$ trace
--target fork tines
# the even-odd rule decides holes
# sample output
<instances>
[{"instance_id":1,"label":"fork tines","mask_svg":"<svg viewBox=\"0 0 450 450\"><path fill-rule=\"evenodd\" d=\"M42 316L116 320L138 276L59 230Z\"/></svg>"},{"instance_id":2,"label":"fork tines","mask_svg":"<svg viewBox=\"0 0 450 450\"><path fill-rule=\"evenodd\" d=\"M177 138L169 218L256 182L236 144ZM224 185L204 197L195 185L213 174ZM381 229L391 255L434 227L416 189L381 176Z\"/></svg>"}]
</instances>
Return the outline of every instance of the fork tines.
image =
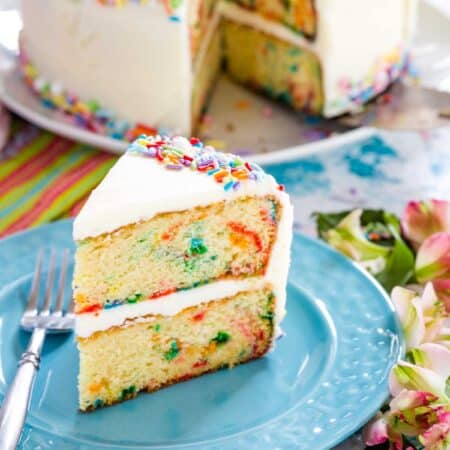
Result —
<instances>
[{"instance_id":1,"label":"fork tines","mask_svg":"<svg viewBox=\"0 0 450 450\"><path fill-rule=\"evenodd\" d=\"M72 324L61 322L61 318L73 319L73 300L72 298L64 311L65 291L70 252L67 248L63 250L61 256L57 255L56 249L51 249L46 272L46 276L44 274L44 261L45 251L42 247L38 253L37 261L27 305L21 323L22 327L28 329L32 329L37 327L55 331L72 326ZM44 295L42 295L41 288L41 279L46 277ZM59 276L57 282L55 281L58 266L59 268Z\"/></svg>"}]
</instances>

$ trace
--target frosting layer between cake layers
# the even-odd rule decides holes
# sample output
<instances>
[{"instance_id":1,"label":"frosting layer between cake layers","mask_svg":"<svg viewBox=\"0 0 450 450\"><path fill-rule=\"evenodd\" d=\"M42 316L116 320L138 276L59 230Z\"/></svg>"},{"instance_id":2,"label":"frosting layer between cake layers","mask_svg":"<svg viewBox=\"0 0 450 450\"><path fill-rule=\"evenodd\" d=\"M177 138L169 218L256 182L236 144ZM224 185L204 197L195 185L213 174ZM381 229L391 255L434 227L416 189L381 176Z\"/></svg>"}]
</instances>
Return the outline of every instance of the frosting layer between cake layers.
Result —
<instances>
[{"instance_id":1,"label":"frosting layer between cake layers","mask_svg":"<svg viewBox=\"0 0 450 450\"><path fill-rule=\"evenodd\" d=\"M154 300L149 300L133 304L126 304L110 309L104 310L98 313L90 314L82 314L78 315L76 327L76 332L77 336L84 338L88 337L96 332L106 330L114 326L120 326L128 320L132 320L141 322L155 319L144 317L155 315L172 316L187 308L208 302L234 296L240 292L263 289L267 283L263 276L254 278L239 280L228 280L220 281L196 288L180 291L176 293L170 294Z\"/></svg>"},{"instance_id":2,"label":"frosting layer between cake layers","mask_svg":"<svg viewBox=\"0 0 450 450\"><path fill-rule=\"evenodd\" d=\"M188 307L212 300L217 300L234 295L242 291L261 289L269 283L276 298L275 325L279 324L285 313L285 295L292 230L293 212L288 195L283 191L273 177L267 174L255 165L255 179L241 180L237 189L226 189L224 184L216 182L211 174L188 168L173 170L164 168L158 159L129 152L119 159L98 188L94 190L74 223L74 239L79 241L111 232L132 223L148 220L162 213L188 210L196 207L243 197L272 195L277 199L281 206L281 216L277 226L277 232L267 267L263 276L251 277L238 280L223 280L199 287L132 304L126 304L93 313L83 313L77 315L77 334L81 337L88 337L94 332L121 325L129 318L135 318L151 314L173 315ZM183 149L189 155L193 147L185 138L175 138L170 141L177 149Z\"/></svg>"}]
</instances>

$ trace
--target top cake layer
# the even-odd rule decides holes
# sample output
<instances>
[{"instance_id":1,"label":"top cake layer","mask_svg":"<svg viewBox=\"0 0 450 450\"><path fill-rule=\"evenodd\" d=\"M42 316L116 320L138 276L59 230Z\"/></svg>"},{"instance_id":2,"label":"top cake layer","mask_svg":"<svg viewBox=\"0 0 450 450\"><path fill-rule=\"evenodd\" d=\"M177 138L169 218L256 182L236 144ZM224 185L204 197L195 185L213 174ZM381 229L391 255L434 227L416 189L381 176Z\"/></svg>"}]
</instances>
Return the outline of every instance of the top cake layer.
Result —
<instances>
[{"instance_id":1,"label":"top cake layer","mask_svg":"<svg viewBox=\"0 0 450 450\"><path fill-rule=\"evenodd\" d=\"M213 147L205 146L196 138L189 140L181 137L167 138L143 136L131 144L127 152L110 171L102 183L93 192L74 223L74 239L78 241L110 232L129 224L150 219L160 213L180 211L242 197L276 194L284 203L288 197L273 177L267 174L257 165L250 163L235 155L217 152Z\"/></svg>"}]
</instances>

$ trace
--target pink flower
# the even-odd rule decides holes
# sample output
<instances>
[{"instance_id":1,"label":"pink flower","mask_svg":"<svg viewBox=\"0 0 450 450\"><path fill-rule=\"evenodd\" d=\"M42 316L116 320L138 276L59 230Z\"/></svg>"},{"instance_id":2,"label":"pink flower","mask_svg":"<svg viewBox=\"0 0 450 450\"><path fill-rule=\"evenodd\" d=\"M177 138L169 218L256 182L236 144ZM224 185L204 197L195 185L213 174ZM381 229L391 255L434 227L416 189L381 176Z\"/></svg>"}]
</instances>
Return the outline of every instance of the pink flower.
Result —
<instances>
[{"instance_id":1,"label":"pink flower","mask_svg":"<svg viewBox=\"0 0 450 450\"><path fill-rule=\"evenodd\" d=\"M433 281L433 286L437 296L444 305L447 315L450 315L450 279L438 279Z\"/></svg>"},{"instance_id":2,"label":"pink flower","mask_svg":"<svg viewBox=\"0 0 450 450\"><path fill-rule=\"evenodd\" d=\"M440 232L434 234L426 239L420 247L417 254L415 269L416 278L421 283L423 283L437 279L450 279L450 232Z\"/></svg>"},{"instance_id":3,"label":"pink flower","mask_svg":"<svg viewBox=\"0 0 450 450\"><path fill-rule=\"evenodd\" d=\"M406 238L413 246L417 250L424 240L433 234L440 232L450 232L450 202L442 200L433 199L426 201L413 201L409 202L405 209L401 219L403 233Z\"/></svg>"},{"instance_id":4,"label":"pink flower","mask_svg":"<svg viewBox=\"0 0 450 450\"><path fill-rule=\"evenodd\" d=\"M439 403L440 399L436 396L428 392L403 389L397 395L389 404L389 410L383 414L379 413L363 430L363 438L367 446L374 446L390 441L390 449L403 450L403 436L419 438L421 442L436 445L424 448L444 450L444 446L435 446L444 442L448 435L448 408Z\"/></svg>"},{"instance_id":5,"label":"pink flower","mask_svg":"<svg viewBox=\"0 0 450 450\"><path fill-rule=\"evenodd\" d=\"M410 355L414 363L401 361L392 369L389 380L389 386L391 395L395 397L401 394L403 390L419 391L429 393L443 401L448 402L449 400L446 391L446 383L450 373L450 350L443 345L432 343L426 343L417 348L410 351Z\"/></svg>"},{"instance_id":6,"label":"pink flower","mask_svg":"<svg viewBox=\"0 0 450 450\"><path fill-rule=\"evenodd\" d=\"M422 292L420 293L401 287L397 287L393 289L391 297L403 329L406 345L406 349L410 350L423 344L433 342L441 344L450 348L450 320L447 316L443 303L437 295L432 283L427 283Z\"/></svg>"},{"instance_id":7,"label":"pink flower","mask_svg":"<svg viewBox=\"0 0 450 450\"><path fill-rule=\"evenodd\" d=\"M423 434L419 436L419 440L424 447L428 450L447 450L450 445L450 410L441 407L436 412L437 423L435 423L426 430Z\"/></svg>"},{"instance_id":8,"label":"pink flower","mask_svg":"<svg viewBox=\"0 0 450 450\"><path fill-rule=\"evenodd\" d=\"M389 405L392 410L403 410L420 407L421 406L426 406L433 402L437 401L438 397L433 394L429 392L419 391L412 391L404 389L396 396L392 399Z\"/></svg>"},{"instance_id":9,"label":"pink flower","mask_svg":"<svg viewBox=\"0 0 450 450\"><path fill-rule=\"evenodd\" d=\"M388 439L387 424L384 417L380 413L367 424L363 431L363 439L367 446L373 446L381 444L387 441Z\"/></svg>"}]
</instances>

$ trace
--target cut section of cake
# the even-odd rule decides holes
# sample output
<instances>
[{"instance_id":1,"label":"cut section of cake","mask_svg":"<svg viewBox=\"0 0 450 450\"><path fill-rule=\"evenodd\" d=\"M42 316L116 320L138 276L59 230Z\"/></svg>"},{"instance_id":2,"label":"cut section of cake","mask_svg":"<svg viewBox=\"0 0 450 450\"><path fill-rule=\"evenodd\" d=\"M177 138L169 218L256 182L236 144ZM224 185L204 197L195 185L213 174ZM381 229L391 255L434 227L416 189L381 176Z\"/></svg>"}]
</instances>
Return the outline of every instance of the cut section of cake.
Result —
<instances>
[{"instance_id":1,"label":"cut section of cake","mask_svg":"<svg viewBox=\"0 0 450 450\"><path fill-rule=\"evenodd\" d=\"M239 364L262 356L272 347L285 311L285 296L293 218L289 197L275 180L258 166L233 155L220 153L196 139L151 137L141 136L129 148L90 197L74 222L74 237L77 243L73 286L77 318L76 327L80 359L79 389L81 410L88 410L122 401L142 391L150 391L209 372Z\"/></svg>"}]
</instances>

